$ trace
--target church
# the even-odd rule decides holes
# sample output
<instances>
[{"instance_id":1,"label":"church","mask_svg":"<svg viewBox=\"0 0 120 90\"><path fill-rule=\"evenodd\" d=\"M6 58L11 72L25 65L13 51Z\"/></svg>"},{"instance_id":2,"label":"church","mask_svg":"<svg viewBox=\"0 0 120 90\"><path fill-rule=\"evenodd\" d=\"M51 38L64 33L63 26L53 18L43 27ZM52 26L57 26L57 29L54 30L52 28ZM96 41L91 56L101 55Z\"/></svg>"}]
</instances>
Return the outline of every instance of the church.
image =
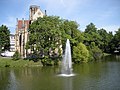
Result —
<instances>
[{"instance_id":1,"label":"church","mask_svg":"<svg viewBox=\"0 0 120 90\"><path fill-rule=\"evenodd\" d=\"M17 22L15 36L15 50L19 52L22 58L25 58L28 52L25 47L27 42L29 38L29 34L28 29L29 29L29 25L36 20L38 19L36 18L43 17L45 14L46 16L46 9L45 12L42 12L42 11L39 6L33 5L31 5L29 9L29 20L25 20L23 17L22 20L17 19Z\"/></svg>"}]
</instances>

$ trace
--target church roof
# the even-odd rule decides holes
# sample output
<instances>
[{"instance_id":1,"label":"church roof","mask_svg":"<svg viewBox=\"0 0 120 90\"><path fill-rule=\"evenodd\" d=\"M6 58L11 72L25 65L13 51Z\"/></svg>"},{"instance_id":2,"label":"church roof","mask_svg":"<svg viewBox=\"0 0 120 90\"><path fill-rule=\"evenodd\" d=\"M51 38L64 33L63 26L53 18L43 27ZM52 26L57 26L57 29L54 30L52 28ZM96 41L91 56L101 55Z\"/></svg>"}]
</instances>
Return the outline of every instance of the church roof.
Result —
<instances>
[{"instance_id":1,"label":"church roof","mask_svg":"<svg viewBox=\"0 0 120 90\"><path fill-rule=\"evenodd\" d=\"M27 20L18 20L17 24L18 23L17 25L18 29L22 29L26 26L28 29L29 27L29 22L31 21Z\"/></svg>"},{"instance_id":2,"label":"church roof","mask_svg":"<svg viewBox=\"0 0 120 90\"><path fill-rule=\"evenodd\" d=\"M30 8L39 8L40 6L35 5L31 5Z\"/></svg>"}]
</instances>

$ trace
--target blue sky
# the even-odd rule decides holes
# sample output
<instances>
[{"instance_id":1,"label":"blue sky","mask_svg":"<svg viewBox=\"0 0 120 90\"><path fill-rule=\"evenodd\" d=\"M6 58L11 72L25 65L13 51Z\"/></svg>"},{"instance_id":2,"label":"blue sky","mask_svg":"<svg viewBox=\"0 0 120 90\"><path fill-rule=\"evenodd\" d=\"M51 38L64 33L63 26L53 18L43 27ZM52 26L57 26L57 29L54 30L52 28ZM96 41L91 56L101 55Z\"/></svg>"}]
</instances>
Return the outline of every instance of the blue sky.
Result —
<instances>
[{"instance_id":1,"label":"blue sky","mask_svg":"<svg viewBox=\"0 0 120 90\"><path fill-rule=\"evenodd\" d=\"M20 19L25 18L25 19L29 19L29 6L32 5L36 5L40 6L41 10L44 12L44 10L47 10L47 14L49 15L53 15L60 16L60 17L65 19L72 20L76 21L81 26L79 27L81 31L85 31L84 30L89 23L94 23L98 29L103 28L107 30L108 31L113 31L113 32L117 30L120 26L120 0L0 0L0 25L4 24L5 25L10 29L11 33L15 33L16 23L16 18Z\"/></svg>"}]
</instances>

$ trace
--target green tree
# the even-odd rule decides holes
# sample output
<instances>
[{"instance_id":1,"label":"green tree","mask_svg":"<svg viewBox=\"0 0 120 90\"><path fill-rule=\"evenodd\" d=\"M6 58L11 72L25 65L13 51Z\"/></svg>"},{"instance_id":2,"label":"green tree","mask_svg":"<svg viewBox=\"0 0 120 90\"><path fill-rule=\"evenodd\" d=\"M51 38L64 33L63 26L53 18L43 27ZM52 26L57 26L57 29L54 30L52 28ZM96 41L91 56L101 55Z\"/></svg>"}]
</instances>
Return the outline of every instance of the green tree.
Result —
<instances>
[{"instance_id":1,"label":"green tree","mask_svg":"<svg viewBox=\"0 0 120 90\"><path fill-rule=\"evenodd\" d=\"M51 56L51 54L54 56L56 56L57 53L55 51L61 52L59 47L62 45L63 50L64 50L66 39L70 39L71 43L71 47L72 47L78 44L78 43L83 41L83 36L81 32L79 31L78 26L79 26L76 22L72 21L70 21L63 19L58 18L60 17L54 16L46 16L42 18L38 18L38 20L37 20L30 25L29 34L29 41L27 45L27 47L33 49L31 50L39 52L42 56L49 56L47 57ZM63 54L61 53L60 52L58 56L60 56ZM58 50L56 49L57 47L58 49Z\"/></svg>"},{"instance_id":2,"label":"green tree","mask_svg":"<svg viewBox=\"0 0 120 90\"><path fill-rule=\"evenodd\" d=\"M113 45L113 51L117 49L120 51L119 47L120 49L120 27L117 32L116 30L116 33L113 38L111 42Z\"/></svg>"},{"instance_id":3,"label":"green tree","mask_svg":"<svg viewBox=\"0 0 120 90\"><path fill-rule=\"evenodd\" d=\"M95 42L91 42L90 46L88 46L90 53L90 59L93 60L98 60L102 57L102 53L101 49L97 48L99 47L95 45Z\"/></svg>"},{"instance_id":4,"label":"green tree","mask_svg":"<svg viewBox=\"0 0 120 90\"><path fill-rule=\"evenodd\" d=\"M55 16L46 16L42 18L38 18L38 20L37 20L30 25L29 34L30 32L29 36L29 40L28 44L29 43L28 45L30 45L29 47L34 51L39 52L43 57L43 55L46 56L50 56L51 53L53 56L57 54L56 51L57 51L56 48L58 48L58 52L60 50L59 46L61 45L61 32L59 28L61 23L61 21L59 17ZM59 53L59 55L60 56L63 53Z\"/></svg>"},{"instance_id":5,"label":"green tree","mask_svg":"<svg viewBox=\"0 0 120 90\"><path fill-rule=\"evenodd\" d=\"M97 30L97 29L93 23L89 23L91 24L87 25L84 33L85 40L84 38L84 43L87 47L90 53L90 55L89 59L92 60L97 60L102 56L102 52L99 48L101 47L102 50L103 48L103 52L105 48L106 50L105 46L106 48L108 44L107 41L108 37L107 39L108 36L107 33L104 29ZM107 35L107 36L103 36L106 35Z\"/></svg>"},{"instance_id":6,"label":"green tree","mask_svg":"<svg viewBox=\"0 0 120 90\"><path fill-rule=\"evenodd\" d=\"M112 53L114 47L112 46L114 46L112 42L114 36L112 32L109 32L108 35L108 39L109 43L108 41L107 51L108 53Z\"/></svg>"},{"instance_id":7,"label":"green tree","mask_svg":"<svg viewBox=\"0 0 120 90\"><path fill-rule=\"evenodd\" d=\"M93 32L97 32L97 30L96 26L92 23L90 23L90 24L86 26L85 33L93 34L91 33Z\"/></svg>"},{"instance_id":8,"label":"green tree","mask_svg":"<svg viewBox=\"0 0 120 90\"><path fill-rule=\"evenodd\" d=\"M96 45L100 46L101 41L100 43L101 39L101 38L99 34L97 29L93 23L89 23L91 24L87 25L84 33L84 37L85 37L84 41L85 45L90 45L92 43L90 42L95 42Z\"/></svg>"},{"instance_id":9,"label":"green tree","mask_svg":"<svg viewBox=\"0 0 120 90\"><path fill-rule=\"evenodd\" d=\"M64 20L61 22L63 22L60 26L60 31L63 31L61 32L62 34L62 39L61 37L62 40L63 50L65 50L65 47L66 39L70 39L71 48L72 50L75 45L76 47L78 43L79 44L81 42L83 42L84 38L84 36L82 32L80 32L79 28L78 30L79 24L78 26L77 22L73 21ZM73 54L73 50L71 53Z\"/></svg>"},{"instance_id":10,"label":"green tree","mask_svg":"<svg viewBox=\"0 0 120 90\"><path fill-rule=\"evenodd\" d=\"M98 29L98 32L101 37L101 42L99 48L104 52L110 52L110 47L111 49L110 44L111 40L113 37L112 32L106 33L108 32L104 29L100 29L99 31Z\"/></svg>"},{"instance_id":11,"label":"green tree","mask_svg":"<svg viewBox=\"0 0 120 90\"><path fill-rule=\"evenodd\" d=\"M10 32L8 28L9 27L4 26L6 25L1 25L0 28L0 51L3 50L3 51L8 50L9 50L10 46L10 37L9 39L10 35Z\"/></svg>"},{"instance_id":12,"label":"green tree","mask_svg":"<svg viewBox=\"0 0 120 90\"><path fill-rule=\"evenodd\" d=\"M76 63L84 62L88 62L89 60L89 52L86 47L83 43L79 43L78 45L73 47L73 61Z\"/></svg>"},{"instance_id":13,"label":"green tree","mask_svg":"<svg viewBox=\"0 0 120 90\"><path fill-rule=\"evenodd\" d=\"M12 57L14 61L15 59L15 61L20 59L21 57L19 52L17 51L16 51L13 56L14 57Z\"/></svg>"}]
</instances>

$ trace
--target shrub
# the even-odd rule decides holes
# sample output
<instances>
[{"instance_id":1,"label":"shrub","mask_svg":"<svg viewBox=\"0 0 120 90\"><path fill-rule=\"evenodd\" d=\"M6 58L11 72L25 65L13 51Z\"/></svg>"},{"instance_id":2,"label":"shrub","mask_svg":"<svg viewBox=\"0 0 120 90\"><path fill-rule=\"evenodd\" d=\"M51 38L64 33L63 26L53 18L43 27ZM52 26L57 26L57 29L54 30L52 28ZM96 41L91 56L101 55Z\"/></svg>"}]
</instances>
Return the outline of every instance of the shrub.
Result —
<instances>
[{"instance_id":1,"label":"shrub","mask_svg":"<svg viewBox=\"0 0 120 90\"><path fill-rule=\"evenodd\" d=\"M89 52L86 47L83 43L79 43L78 45L73 47L73 59L74 63L87 62L88 62L89 56Z\"/></svg>"},{"instance_id":2,"label":"shrub","mask_svg":"<svg viewBox=\"0 0 120 90\"><path fill-rule=\"evenodd\" d=\"M95 60L99 60L102 56L103 55L102 52L98 47L98 45L97 47L93 41L90 46L90 53L93 59Z\"/></svg>"},{"instance_id":3,"label":"shrub","mask_svg":"<svg viewBox=\"0 0 120 90\"><path fill-rule=\"evenodd\" d=\"M12 58L14 59L12 60L16 60L15 61L20 59L21 57L18 51L16 51Z\"/></svg>"},{"instance_id":4,"label":"shrub","mask_svg":"<svg viewBox=\"0 0 120 90\"><path fill-rule=\"evenodd\" d=\"M42 59L41 62L43 66L53 66L54 65L54 61L52 60L50 60Z\"/></svg>"}]
</instances>

